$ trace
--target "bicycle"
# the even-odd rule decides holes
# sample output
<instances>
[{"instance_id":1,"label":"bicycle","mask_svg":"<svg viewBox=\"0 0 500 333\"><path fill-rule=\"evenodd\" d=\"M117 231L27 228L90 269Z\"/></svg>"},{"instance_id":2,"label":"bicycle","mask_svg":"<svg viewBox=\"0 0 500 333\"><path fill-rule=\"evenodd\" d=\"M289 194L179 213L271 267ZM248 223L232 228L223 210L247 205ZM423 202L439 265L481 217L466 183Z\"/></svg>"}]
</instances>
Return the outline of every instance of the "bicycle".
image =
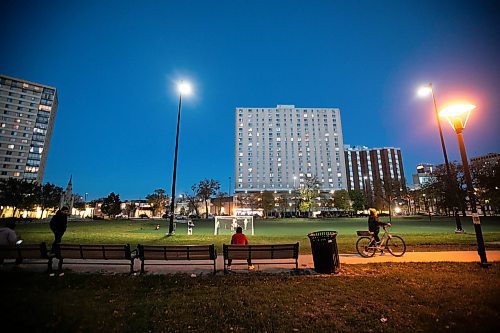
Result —
<instances>
[{"instance_id":1,"label":"bicycle","mask_svg":"<svg viewBox=\"0 0 500 333\"><path fill-rule=\"evenodd\" d=\"M392 235L388 230L389 226L383 226L384 232L381 239L379 245L375 240L372 234L368 231L357 231L357 235L361 237L357 241L356 246L357 252L363 257L373 257L378 250L382 252L386 250L394 256L399 257L403 256L406 251L406 245L404 241L400 236Z\"/></svg>"}]
</instances>

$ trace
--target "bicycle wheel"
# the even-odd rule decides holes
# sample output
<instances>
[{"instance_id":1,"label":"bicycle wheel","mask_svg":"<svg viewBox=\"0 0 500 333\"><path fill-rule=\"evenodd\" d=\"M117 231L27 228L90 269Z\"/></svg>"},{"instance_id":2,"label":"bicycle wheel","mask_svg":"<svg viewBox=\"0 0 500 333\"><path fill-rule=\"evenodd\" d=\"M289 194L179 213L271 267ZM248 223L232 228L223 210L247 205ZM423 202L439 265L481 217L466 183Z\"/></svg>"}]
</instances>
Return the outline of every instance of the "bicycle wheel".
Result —
<instances>
[{"instance_id":1,"label":"bicycle wheel","mask_svg":"<svg viewBox=\"0 0 500 333\"><path fill-rule=\"evenodd\" d=\"M404 241L401 237L397 236L393 236L387 240L386 247L389 252L394 256L398 257L403 256L406 251L406 246Z\"/></svg>"},{"instance_id":2,"label":"bicycle wheel","mask_svg":"<svg viewBox=\"0 0 500 333\"><path fill-rule=\"evenodd\" d=\"M374 246L369 246L371 241L371 238L367 237L360 237L357 242L356 244L357 252L363 257L370 257L374 256L376 249Z\"/></svg>"}]
</instances>

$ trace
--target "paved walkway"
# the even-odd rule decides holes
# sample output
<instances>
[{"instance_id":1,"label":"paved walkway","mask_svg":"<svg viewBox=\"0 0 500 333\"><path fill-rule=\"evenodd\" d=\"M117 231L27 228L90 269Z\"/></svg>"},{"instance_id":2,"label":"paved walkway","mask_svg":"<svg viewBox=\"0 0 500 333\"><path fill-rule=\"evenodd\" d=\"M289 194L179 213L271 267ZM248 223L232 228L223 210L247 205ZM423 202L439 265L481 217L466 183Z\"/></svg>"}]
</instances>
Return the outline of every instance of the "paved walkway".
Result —
<instances>
[{"instance_id":1,"label":"paved walkway","mask_svg":"<svg viewBox=\"0 0 500 333\"><path fill-rule=\"evenodd\" d=\"M341 264L367 264L372 263L395 262L405 263L406 262L479 262L479 257L477 251L444 251L442 252L407 252L403 257L395 257L388 253L381 255L378 252L373 258L363 258L356 254L339 254ZM146 265L145 269L148 274L170 274L174 273L201 274L209 274L213 273L213 264L205 265L200 265L196 264L187 266L181 265ZM129 266L122 266L93 264L77 265L66 263L63 269L81 273L101 273L105 274L122 273L128 273ZM263 265L255 264L255 271L259 272L272 273L289 272L293 265L279 265L275 264ZM14 269L18 270L35 271L43 272L47 267L43 265L20 264L18 268L10 264L6 265L0 265L0 272ZM306 270L314 270L314 265L312 255L299 255L299 268ZM500 251L497 250L493 251L487 251L487 257L489 262L500 262ZM241 273L248 272L246 265L233 265L232 272L237 273ZM221 254L217 259L217 266L218 274L221 274L223 270L223 258ZM140 268L140 261L136 259L135 266L135 271L139 272ZM56 258L53 264L54 269L58 266Z\"/></svg>"}]
</instances>

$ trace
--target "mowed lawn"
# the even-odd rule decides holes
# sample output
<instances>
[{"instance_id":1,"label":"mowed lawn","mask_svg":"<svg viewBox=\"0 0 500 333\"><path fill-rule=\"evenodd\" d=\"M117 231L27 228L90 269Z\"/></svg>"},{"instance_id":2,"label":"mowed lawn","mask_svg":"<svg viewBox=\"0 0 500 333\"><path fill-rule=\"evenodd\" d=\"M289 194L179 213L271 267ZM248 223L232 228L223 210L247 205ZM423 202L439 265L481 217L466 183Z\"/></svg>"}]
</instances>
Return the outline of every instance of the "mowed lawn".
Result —
<instances>
[{"instance_id":1,"label":"mowed lawn","mask_svg":"<svg viewBox=\"0 0 500 333\"><path fill-rule=\"evenodd\" d=\"M215 243L220 252L222 244L230 242L230 234L214 236L214 220L198 220L192 235L187 235L187 225L178 223L175 237L166 237L165 234L168 230L168 220L115 220L81 221L69 222L68 229L63 238L63 243L100 244L111 244L128 243L134 246L138 244L208 244ZM334 218L332 219L270 219L254 220L255 236L247 234L251 243L300 243L300 252L304 254L311 253L310 244L307 234L315 231L332 230L338 232L337 241L340 253L355 253L356 230L367 230L367 218ZM454 234L455 224L454 218L440 217L433 217L431 221L426 217L393 218L391 232L400 235L405 239L409 251L474 250L476 246L476 239L473 226L470 218L461 218L466 234ZM25 242L38 242L45 241L50 245L54 239L47 222L36 223L18 225L16 230ZM500 217L481 217L483 233L487 248L499 248L495 243L500 242ZM156 224L160 224L160 230L155 230ZM381 219L387 222L388 218Z\"/></svg>"},{"instance_id":2,"label":"mowed lawn","mask_svg":"<svg viewBox=\"0 0 500 333\"><path fill-rule=\"evenodd\" d=\"M210 274L193 277L187 274L129 276L122 274L67 274L63 277L50 277L45 274L25 272L9 272L0 274L0 292L4 301L0 302L0 311L5 322L4 326L22 332L263 332L498 332L500 297L500 277L498 264L485 269L474 263L386 263L362 265L344 265L339 274L327 275L262 274L258 273L215 276Z\"/></svg>"}]
</instances>

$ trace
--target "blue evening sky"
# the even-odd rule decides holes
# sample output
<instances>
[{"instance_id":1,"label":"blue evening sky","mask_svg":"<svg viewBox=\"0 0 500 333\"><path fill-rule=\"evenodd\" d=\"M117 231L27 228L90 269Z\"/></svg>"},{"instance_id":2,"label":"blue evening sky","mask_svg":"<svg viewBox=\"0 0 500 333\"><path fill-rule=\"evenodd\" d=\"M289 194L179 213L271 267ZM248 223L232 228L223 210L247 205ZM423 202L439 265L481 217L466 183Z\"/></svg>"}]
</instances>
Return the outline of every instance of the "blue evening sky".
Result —
<instances>
[{"instance_id":1,"label":"blue evening sky","mask_svg":"<svg viewBox=\"0 0 500 333\"><path fill-rule=\"evenodd\" d=\"M439 107L459 99L477 104L464 133L469 157L499 151L500 69L500 38L498 1L412 1L408 0L354 1L104 1L48 1L0 0L0 73L54 86L58 89L59 106L44 180L64 187L72 173L76 193L89 193L89 199L105 196L113 191L125 199L142 198L160 186L170 192L178 96L174 82L183 79L193 82L194 96L184 99L179 150L177 193L189 191L191 185L205 178L214 178L221 182L223 191L228 191L230 176L234 182L234 108L239 107L274 107L278 104L293 104L299 107L340 107L345 144L401 147L407 180L411 183L411 174L419 162L442 163L443 159L431 99L417 98L415 92L419 84L433 82ZM442 123L450 161L459 159L456 137L447 123Z\"/></svg>"}]
</instances>

